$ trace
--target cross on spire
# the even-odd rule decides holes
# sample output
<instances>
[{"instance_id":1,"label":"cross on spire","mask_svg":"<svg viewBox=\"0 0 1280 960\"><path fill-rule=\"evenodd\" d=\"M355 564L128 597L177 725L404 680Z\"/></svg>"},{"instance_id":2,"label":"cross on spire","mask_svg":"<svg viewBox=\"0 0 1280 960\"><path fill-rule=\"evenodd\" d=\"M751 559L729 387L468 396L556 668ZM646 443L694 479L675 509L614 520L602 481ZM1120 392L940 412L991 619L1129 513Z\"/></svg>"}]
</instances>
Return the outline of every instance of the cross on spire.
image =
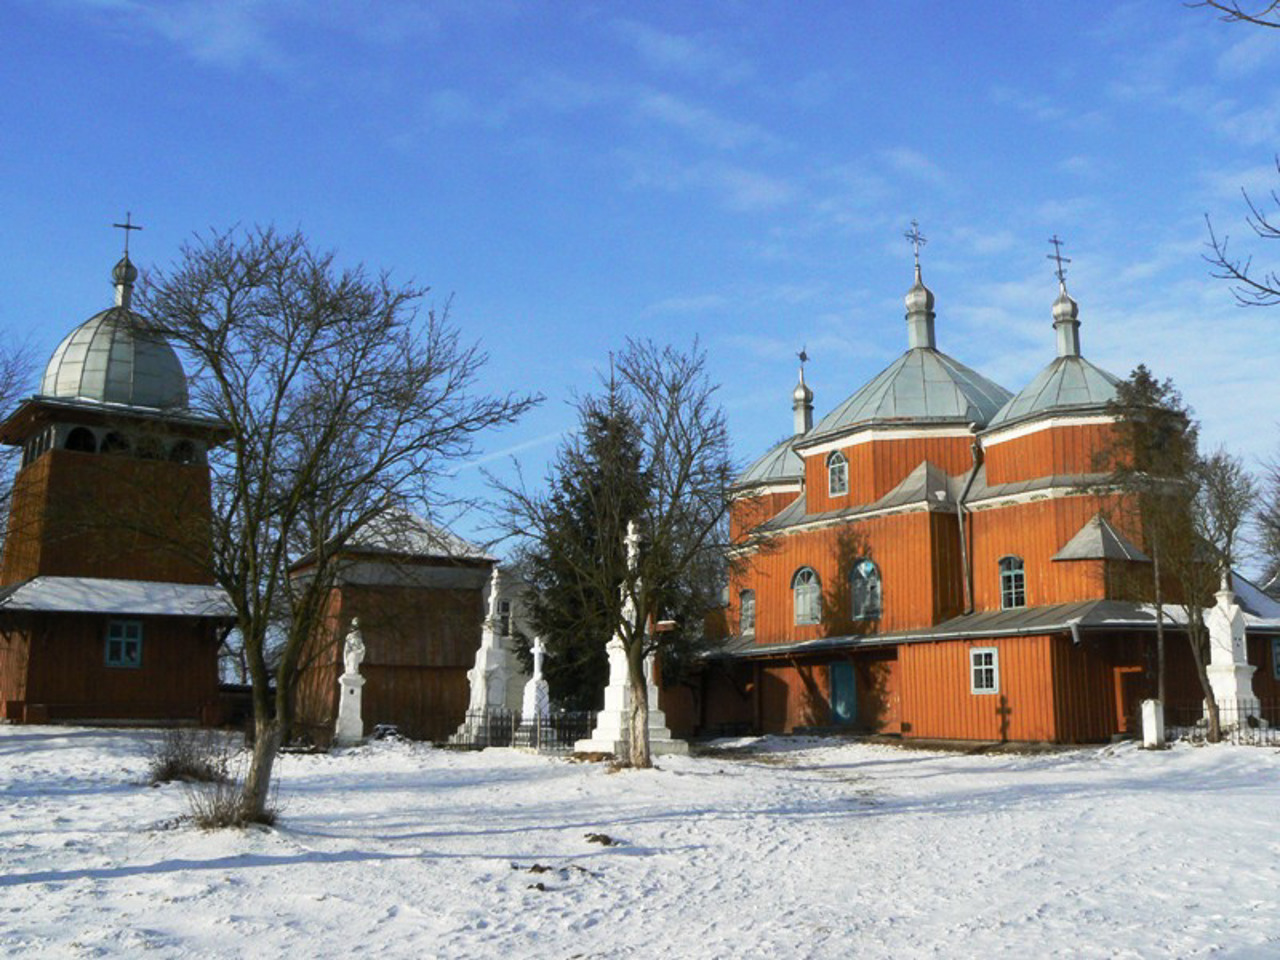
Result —
<instances>
[{"instance_id":1,"label":"cross on spire","mask_svg":"<svg viewBox=\"0 0 1280 960\"><path fill-rule=\"evenodd\" d=\"M913 248L915 265L918 270L920 264L920 260L919 256L921 246L927 244L927 239L918 231L918 221L914 218L911 222L911 230L904 233L904 237L912 242Z\"/></svg>"},{"instance_id":2,"label":"cross on spire","mask_svg":"<svg viewBox=\"0 0 1280 960\"><path fill-rule=\"evenodd\" d=\"M1062 257L1061 250L1062 241L1055 234L1047 241L1052 244L1054 248L1054 254L1045 255L1047 259L1055 260L1057 265L1056 274L1061 284L1065 287L1065 283L1066 269L1064 265L1072 262L1070 258Z\"/></svg>"},{"instance_id":3,"label":"cross on spire","mask_svg":"<svg viewBox=\"0 0 1280 960\"><path fill-rule=\"evenodd\" d=\"M138 231L143 229L143 226L131 224L131 212L127 211L125 223L113 223L112 226L123 230L125 238L124 248L124 252L126 259L128 257L129 247L129 235L131 231Z\"/></svg>"},{"instance_id":4,"label":"cross on spire","mask_svg":"<svg viewBox=\"0 0 1280 960\"><path fill-rule=\"evenodd\" d=\"M807 345L801 347L801 349L797 354L802 370L804 364L810 359L807 353Z\"/></svg>"}]
</instances>

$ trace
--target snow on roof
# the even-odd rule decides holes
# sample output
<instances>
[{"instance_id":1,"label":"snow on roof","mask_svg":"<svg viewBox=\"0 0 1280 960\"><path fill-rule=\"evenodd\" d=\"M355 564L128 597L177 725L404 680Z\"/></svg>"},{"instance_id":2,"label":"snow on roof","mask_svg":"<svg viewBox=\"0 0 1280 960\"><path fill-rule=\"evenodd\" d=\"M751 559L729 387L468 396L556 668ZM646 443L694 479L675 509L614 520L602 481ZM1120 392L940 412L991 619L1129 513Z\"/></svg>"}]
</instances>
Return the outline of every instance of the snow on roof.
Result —
<instances>
[{"instance_id":1,"label":"snow on roof","mask_svg":"<svg viewBox=\"0 0 1280 960\"><path fill-rule=\"evenodd\" d=\"M479 547L415 514L403 509L396 508L385 512L352 537L348 546L353 552L368 553L380 553L422 557L442 557L454 559L492 561L496 559Z\"/></svg>"},{"instance_id":2,"label":"snow on roof","mask_svg":"<svg viewBox=\"0 0 1280 960\"><path fill-rule=\"evenodd\" d=\"M7 588L0 593L0 611L34 611L68 613L94 613L207 617L230 617L234 613L229 598L220 586L84 577L44 577L35 578Z\"/></svg>"}]
</instances>

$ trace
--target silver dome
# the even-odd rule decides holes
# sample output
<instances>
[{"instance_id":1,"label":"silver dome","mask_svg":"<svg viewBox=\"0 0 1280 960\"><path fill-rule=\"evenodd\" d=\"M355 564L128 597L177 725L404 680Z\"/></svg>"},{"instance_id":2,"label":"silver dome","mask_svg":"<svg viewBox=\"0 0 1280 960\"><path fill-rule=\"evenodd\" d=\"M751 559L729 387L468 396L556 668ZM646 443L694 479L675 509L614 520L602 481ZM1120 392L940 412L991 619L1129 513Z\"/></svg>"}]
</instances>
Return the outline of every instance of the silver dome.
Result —
<instances>
[{"instance_id":1,"label":"silver dome","mask_svg":"<svg viewBox=\"0 0 1280 960\"><path fill-rule=\"evenodd\" d=\"M189 402L186 378L178 355L163 339L146 335L136 330L126 309L116 306L98 313L75 329L59 344L45 370L39 391L45 396L153 408L186 408Z\"/></svg>"}]
</instances>

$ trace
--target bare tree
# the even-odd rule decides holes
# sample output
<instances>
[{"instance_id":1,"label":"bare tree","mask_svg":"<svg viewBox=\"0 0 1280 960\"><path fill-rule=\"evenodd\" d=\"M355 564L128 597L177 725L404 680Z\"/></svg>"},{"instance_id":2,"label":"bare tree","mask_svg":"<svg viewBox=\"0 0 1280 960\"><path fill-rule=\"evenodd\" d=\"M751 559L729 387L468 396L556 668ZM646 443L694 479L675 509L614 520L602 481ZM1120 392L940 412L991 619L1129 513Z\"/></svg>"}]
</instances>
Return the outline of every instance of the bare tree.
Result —
<instances>
[{"instance_id":1,"label":"bare tree","mask_svg":"<svg viewBox=\"0 0 1280 960\"><path fill-rule=\"evenodd\" d=\"M1271 0L1246 6L1237 0L1196 0L1185 5L1192 8L1207 8L1217 12L1221 21L1231 23L1243 23L1280 30L1280 0Z\"/></svg>"},{"instance_id":2,"label":"bare tree","mask_svg":"<svg viewBox=\"0 0 1280 960\"><path fill-rule=\"evenodd\" d=\"M720 564L727 537L728 488L733 475L726 421L705 370L705 354L696 344L687 352L646 341L631 341L616 359L602 395L582 397L577 406L583 424L625 421L634 425L634 440L589 450L581 434L570 438L560 449L545 491L531 492L521 483L500 486L506 501L506 527L510 533L546 542L561 536L563 510L554 492L583 479L575 493L591 519L580 528L591 531L590 538L556 553L582 596L613 598L605 610L607 633L619 638L625 650L630 691L629 762L635 767L651 767L645 659L657 650L664 635L649 628L668 613L673 596L707 564ZM632 522L644 539L632 566L621 546ZM618 462L596 463L596 459L614 449ZM636 463L621 463L634 455Z\"/></svg>"},{"instance_id":3,"label":"bare tree","mask_svg":"<svg viewBox=\"0 0 1280 960\"><path fill-rule=\"evenodd\" d=\"M1207 214L1206 221L1210 238L1205 259L1211 266L1213 277L1228 280L1237 303L1243 306L1271 307L1280 304L1280 272L1275 269L1255 270L1251 254L1240 258L1230 251L1230 239L1227 234L1217 235ZM1280 240L1280 222L1242 188L1242 193L1247 208L1246 223L1260 240ZM1270 193L1270 202L1280 210L1280 193L1273 189ZM1277 170L1280 174L1280 157L1276 157Z\"/></svg>"},{"instance_id":4,"label":"bare tree","mask_svg":"<svg viewBox=\"0 0 1280 960\"><path fill-rule=\"evenodd\" d=\"M196 236L170 269L153 271L134 302L143 321L191 359L194 406L226 422L232 439L210 453L214 506L212 576L230 595L253 689L255 744L239 811L242 822L263 817L275 758L292 717L294 692L305 653L320 627L343 550L360 533L406 504L438 505L436 483L442 471L471 452L478 432L516 420L537 398L478 395L474 382L487 357L474 346L463 345L445 313L418 310L426 289L393 283L388 273L371 276L361 267L339 269L332 253L314 251L303 235L260 228ZM293 569L305 560L304 576Z\"/></svg>"},{"instance_id":5,"label":"bare tree","mask_svg":"<svg viewBox=\"0 0 1280 960\"><path fill-rule=\"evenodd\" d=\"M1261 493L1254 516L1257 526L1257 545L1263 554L1265 565L1265 574L1269 588L1280 575L1280 461L1273 460L1266 465L1266 473Z\"/></svg>"}]
</instances>

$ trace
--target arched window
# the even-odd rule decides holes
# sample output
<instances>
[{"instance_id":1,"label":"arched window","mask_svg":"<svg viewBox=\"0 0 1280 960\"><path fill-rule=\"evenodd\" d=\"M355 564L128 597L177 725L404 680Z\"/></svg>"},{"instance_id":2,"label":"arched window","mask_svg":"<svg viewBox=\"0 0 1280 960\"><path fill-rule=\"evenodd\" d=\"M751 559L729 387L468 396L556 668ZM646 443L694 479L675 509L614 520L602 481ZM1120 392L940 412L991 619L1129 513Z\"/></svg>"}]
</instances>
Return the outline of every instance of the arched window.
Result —
<instances>
[{"instance_id":1,"label":"arched window","mask_svg":"<svg viewBox=\"0 0 1280 960\"><path fill-rule=\"evenodd\" d=\"M833 497L843 495L848 492L848 467L847 460L841 452L837 451L831 454L827 460L829 496Z\"/></svg>"},{"instance_id":2,"label":"arched window","mask_svg":"<svg viewBox=\"0 0 1280 960\"><path fill-rule=\"evenodd\" d=\"M1007 556L999 560L1001 599L1001 609L1019 608L1026 606L1025 578L1023 558L1015 556Z\"/></svg>"},{"instance_id":3,"label":"arched window","mask_svg":"<svg viewBox=\"0 0 1280 960\"><path fill-rule=\"evenodd\" d=\"M797 625L816 624L820 619L820 581L815 571L808 567L803 567L794 574L792 582L794 610L794 621Z\"/></svg>"},{"instance_id":4,"label":"arched window","mask_svg":"<svg viewBox=\"0 0 1280 960\"><path fill-rule=\"evenodd\" d=\"M166 453L163 442L154 435L144 434L137 439L136 456L141 459L158 460L165 459Z\"/></svg>"},{"instance_id":5,"label":"arched window","mask_svg":"<svg viewBox=\"0 0 1280 960\"><path fill-rule=\"evenodd\" d=\"M107 434L103 439L101 446L101 452L105 453L122 454L127 454L130 450L130 444L126 436L114 431Z\"/></svg>"},{"instance_id":6,"label":"arched window","mask_svg":"<svg viewBox=\"0 0 1280 960\"><path fill-rule=\"evenodd\" d=\"M84 427L75 427L69 433L64 445L65 449L74 451L95 453L97 450L96 438L92 431Z\"/></svg>"},{"instance_id":7,"label":"arched window","mask_svg":"<svg viewBox=\"0 0 1280 960\"><path fill-rule=\"evenodd\" d=\"M755 636L756 600L754 590L743 590L740 594L740 633L744 636Z\"/></svg>"},{"instance_id":8,"label":"arched window","mask_svg":"<svg viewBox=\"0 0 1280 960\"><path fill-rule=\"evenodd\" d=\"M169 459L174 462L182 464L190 464L196 462L196 450L194 444L189 440L183 439L174 443L169 452Z\"/></svg>"},{"instance_id":9,"label":"arched window","mask_svg":"<svg viewBox=\"0 0 1280 960\"><path fill-rule=\"evenodd\" d=\"M880 574L876 565L870 559L862 558L855 562L850 578L852 606L852 618L856 620L874 620L880 618L882 610L882 590Z\"/></svg>"}]
</instances>

